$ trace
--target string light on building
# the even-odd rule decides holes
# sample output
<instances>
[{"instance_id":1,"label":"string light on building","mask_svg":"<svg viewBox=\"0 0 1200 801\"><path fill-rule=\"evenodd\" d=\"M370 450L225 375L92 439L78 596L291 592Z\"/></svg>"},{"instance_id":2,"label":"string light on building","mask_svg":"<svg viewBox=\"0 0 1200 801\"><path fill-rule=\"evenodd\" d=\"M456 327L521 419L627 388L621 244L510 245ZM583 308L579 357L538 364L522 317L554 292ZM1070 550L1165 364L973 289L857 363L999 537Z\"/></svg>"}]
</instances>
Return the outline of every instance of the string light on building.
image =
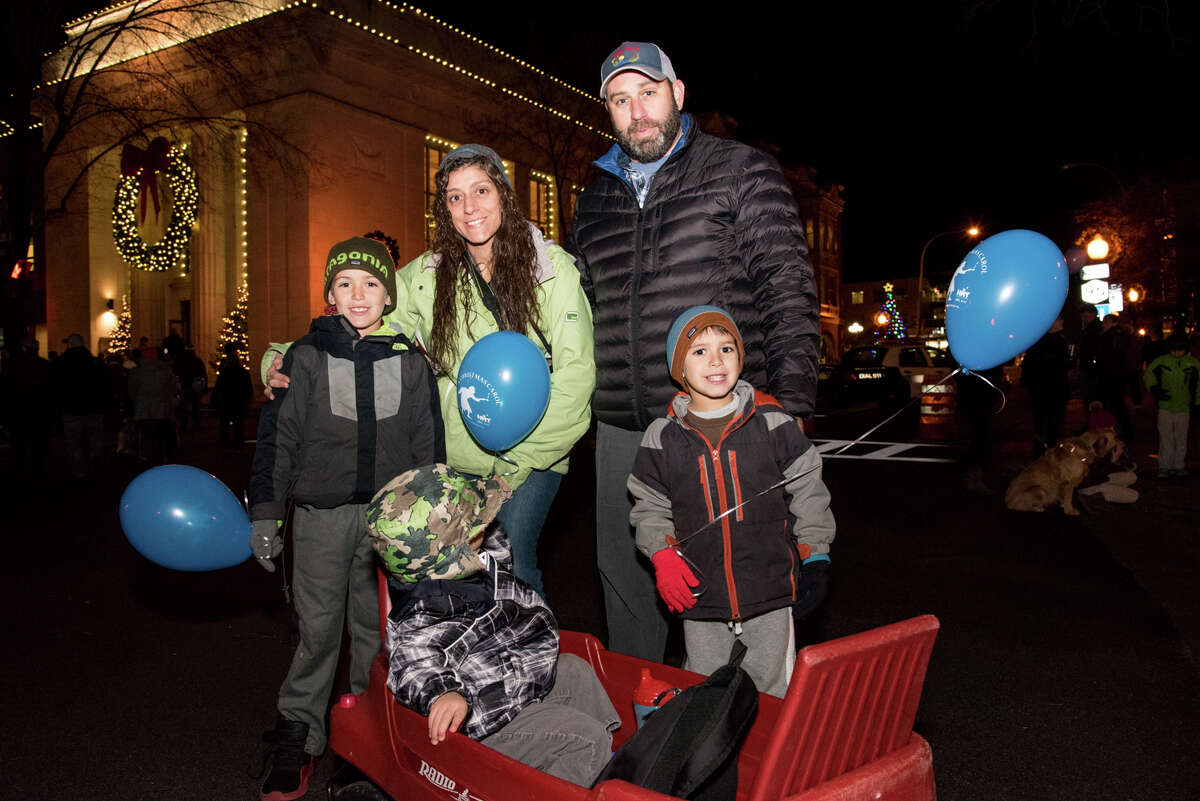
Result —
<instances>
[{"instance_id":1,"label":"string light on building","mask_svg":"<svg viewBox=\"0 0 1200 801\"><path fill-rule=\"evenodd\" d=\"M248 129L242 128L239 132L240 199L239 222L239 227L241 258L241 274L243 283L248 282L248 191L247 168L247 153Z\"/></svg>"},{"instance_id":2,"label":"string light on building","mask_svg":"<svg viewBox=\"0 0 1200 801\"><path fill-rule=\"evenodd\" d=\"M129 265L145 271L159 272L166 271L177 265L186 273L188 243L195 223L199 197L196 175L183 148L173 147L169 150L166 176L171 196L170 218L162 237L154 244L146 243L139 230L138 215L141 199L140 174L122 177L118 182L114 198L113 219L113 238L117 251Z\"/></svg>"},{"instance_id":3,"label":"string light on building","mask_svg":"<svg viewBox=\"0 0 1200 801\"><path fill-rule=\"evenodd\" d=\"M557 239L557 219L555 182L553 177L540 171L531 169L531 218L542 227L546 237L550 239Z\"/></svg>"}]
</instances>

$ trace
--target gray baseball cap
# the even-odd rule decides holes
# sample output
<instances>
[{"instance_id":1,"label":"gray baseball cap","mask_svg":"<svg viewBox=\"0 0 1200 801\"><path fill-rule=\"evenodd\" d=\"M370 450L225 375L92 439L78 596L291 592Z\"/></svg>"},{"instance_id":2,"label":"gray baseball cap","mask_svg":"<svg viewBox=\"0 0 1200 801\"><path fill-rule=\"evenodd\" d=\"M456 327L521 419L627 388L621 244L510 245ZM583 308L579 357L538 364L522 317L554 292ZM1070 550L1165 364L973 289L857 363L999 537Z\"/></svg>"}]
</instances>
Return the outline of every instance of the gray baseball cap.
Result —
<instances>
[{"instance_id":1,"label":"gray baseball cap","mask_svg":"<svg viewBox=\"0 0 1200 801\"><path fill-rule=\"evenodd\" d=\"M503 160L496 151L489 147L479 144L464 144L447 153L440 162L437 173L447 172L457 169L456 164L464 163L478 157L484 158L490 161L504 178L511 186L511 182L505 170Z\"/></svg>"},{"instance_id":2,"label":"gray baseball cap","mask_svg":"<svg viewBox=\"0 0 1200 801\"><path fill-rule=\"evenodd\" d=\"M632 70L639 72L656 81L669 80L673 82L677 80L673 66L668 56L656 44L640 42L624 42L606 58L601 67L601 80L600 95L603 100L606 95L606 86L610 79L621 72Z\"/></svg>"}]
</instances>

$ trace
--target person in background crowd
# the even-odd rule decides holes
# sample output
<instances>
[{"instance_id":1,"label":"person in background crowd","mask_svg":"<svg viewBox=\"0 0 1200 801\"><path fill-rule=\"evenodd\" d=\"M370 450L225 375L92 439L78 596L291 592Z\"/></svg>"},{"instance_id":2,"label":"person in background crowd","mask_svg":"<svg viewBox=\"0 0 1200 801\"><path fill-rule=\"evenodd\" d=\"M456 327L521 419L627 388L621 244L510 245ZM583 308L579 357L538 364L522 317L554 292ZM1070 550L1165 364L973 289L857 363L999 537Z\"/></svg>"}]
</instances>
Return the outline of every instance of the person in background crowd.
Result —
<instances>
[{"instance_id":1,"label":"person in background crowd","mask_svg":"<svg viewBox=\"0 0 1200 801\"><path fill-rule=\"evenodd\" d=\"M225 356L218 369L218 377L210 398L210 407L217 409L219 421L219 440L221 447L233 451L241 451L245 440L244 424L254 392L249 371L242 365L235 343L227 342L224 347Z\"/></svg>"},{"instance_id":2,"label":"person in background crowd","mask_svg":"<svg viewBox=\"0 0 1200 801\"><path fill-rule=\"evenodd\" d=\"M1083 430L1087 430L1087 417L1090 413L1091 403L1099 398L1099 368L1098 364L1100 344L1103 328L1098 318L1096 308L1089 304L1082 307L1080 311L1081 329L1078 353L1079 357L1079 373L1080 393L1082 397L1085 411L1085 420Z\"/></svg>"},{"instance_id":3,"label":"person in background crowd","mask_svg":"<svg viewBox=\"0 0 1200 801\"><path fill-rule=\"evenodd\" d=\"M1068 375L1070 367L1067 342L1062 335L1063 321L1060 314L1054 321L1046 334L1027 351L1021 365L1021 385L1029 392L1033 414L1033 452L1035 460L1061 439L1062 428L1069 391Z\"/></svg>"},{"instance_id":4,"label":"person in background crowd","mask_svg":"<svg viewBox=\"0 0 1200 801\"><path fill-rule=\"evenodd\" d=\"M1127 391L1136 374L1131 362L1132 333L1116 313L1110 313L1104 317L1097 357L1099 398L1118 422L1118 434L1128 445L1134 441L1134 431L1127 398Z\"/></svg>"},{"instance_id":5,"label":"person in background crowd","mask_svg":"<svg viewBox=\"0 0 1200 801\"><path fill-rule=\"evenodd\" d=\"M38 354L39 345L36 339L28 339L6 360L0 375L0 424L9 434L11 445L10 473L15 478L27 477L36 481L45 475L49 438L53 422L50 371L50 363Z\"/></svg>"},{"instance_id":6,"label":"person in background crowd","mask_svg":"<svg viewBox=\"0 0 1200 801\"><path fill-rule=\"evenodd\" d=\"M176 357L173 366L174 371L179 381L182 396L178 412L179 425L181 430L188 427L190 421L192 429L198 427L200 420L200 400L207 387L207 372L203 361L196 354L193 346L186 346Z\"/></svg>"},{"instance_id":7,"label":"person in background crowd","mask_svg":"<svg viewBox=\"0 0 1200 801\"><path fill-rule=\"evenodd\" d=\"M99 461L103 452L103 427L105 413L113 399L107 372L101 362L89 352L81 335L72 334L62 341L69 347L51 368L52 395L62 416L63 430L69 469L72 477L78 480L86 479L91 468Z\"/></svg>"},{"instance_id":8,"label":"person in background crowd","mask_svg":"<svg viewBox=\"0 0 1200 801\"><path fill-rule=\"evenodd\" d=\"M174 459L177 444L175 413L179 393L178 382L170 366L160 359L152 347L142 351L138 366L131 373L129 379L129 390L133 403L132 417L138 437L138 458L152 465L158 465Z\"/></svg>"},{"instance_id":9,"label":"person in background crowd","mask_svg":"<svg viewBox=\"0 0 1200 801\"><path fill-rule=\"evenodd\" d=\"M173 326L170 327L168 335L164 338L161 344L161 349L165 356L173 361L178 361L184 350L184 341Z\"/></svg>"},{"instance_id":10,"label":"person in background crowd","mask_svg":"<svg viewBox=\"0 0 1200 801\"><path fill-rule=\"evenodd\" d=\"M1167 339L1168 353L1158 357L1147 367L1142 380L1149 391L1156 398L1158 407L1159 457L1158 478L1189 476L1186 464L1186 453L1190 415L1200 403L1200 362L1189 353L1189 341L1185 334L1177 332Z\"/></svg>"}]
</instances>

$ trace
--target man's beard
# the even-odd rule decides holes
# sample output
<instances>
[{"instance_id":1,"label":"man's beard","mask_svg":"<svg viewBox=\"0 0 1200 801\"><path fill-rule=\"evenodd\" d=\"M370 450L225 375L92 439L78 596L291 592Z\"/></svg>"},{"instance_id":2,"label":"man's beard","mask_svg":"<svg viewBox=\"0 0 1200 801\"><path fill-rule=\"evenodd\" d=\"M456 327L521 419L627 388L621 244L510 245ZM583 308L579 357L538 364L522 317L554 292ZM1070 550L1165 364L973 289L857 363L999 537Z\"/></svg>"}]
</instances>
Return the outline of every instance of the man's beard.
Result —
<instances>
[{"instance_id":1,"label":"man's beard","mask_svg":"<svg viewBox=\"0 0 1200 801\"><path fill-rule=\"evenodd\" d=\"M681 127L681 117L679 108L672 97L672 106L670 114L662 123L647 119L631 123L627 129L616 131L618 140L623 150L633 159L642 163L654 162L666 155L674 143ZM632 133L652 127L658 131L658 135L648 139L633 140Z\"/></svg>"}]
</instances>

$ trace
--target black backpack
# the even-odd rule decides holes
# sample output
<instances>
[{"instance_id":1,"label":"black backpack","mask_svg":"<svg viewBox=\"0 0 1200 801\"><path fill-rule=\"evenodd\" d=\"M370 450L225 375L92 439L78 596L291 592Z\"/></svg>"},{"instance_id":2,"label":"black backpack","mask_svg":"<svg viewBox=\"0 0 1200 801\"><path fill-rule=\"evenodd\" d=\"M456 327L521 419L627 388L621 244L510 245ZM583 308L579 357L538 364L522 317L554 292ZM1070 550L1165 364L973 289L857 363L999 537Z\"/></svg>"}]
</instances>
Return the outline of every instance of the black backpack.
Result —
<instances>
[{"instance_id":1,"label":"black backpack","mask_svg":"<svg viewBox=\"0 0 1200 801\"><path fill-rule=\"evenodd\" d=\"M729 662L700 684L687 689L649 716L642 727L618 750L596 780L596 784L609 779L621 779L650 790L695 801L733 801L737 793L737 753L757 713L758 693L753 682L740 665L747 648L740 640L734 642Z\"/></svg>"}]
</instances>

